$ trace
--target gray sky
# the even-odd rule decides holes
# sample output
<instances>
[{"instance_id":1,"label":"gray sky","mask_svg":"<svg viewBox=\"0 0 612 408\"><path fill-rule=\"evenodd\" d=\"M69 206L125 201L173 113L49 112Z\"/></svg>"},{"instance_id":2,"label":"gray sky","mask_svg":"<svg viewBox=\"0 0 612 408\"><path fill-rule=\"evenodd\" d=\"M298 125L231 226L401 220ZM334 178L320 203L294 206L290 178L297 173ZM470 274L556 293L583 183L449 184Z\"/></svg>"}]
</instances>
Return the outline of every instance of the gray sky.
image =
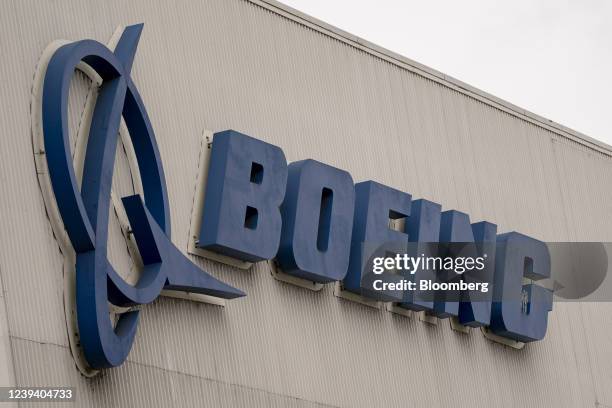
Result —
<instances>
[{"instance_id":1,"label":"gray sky","mask_svg":"<svg viewBox=\"0 0 612 408\"><path fill-rule=\"evenodd\" d=\"M533 112L612 145L612 0L464 0L420 1L406 0L279 0L290 6L374 43L431 67Z\"/></svg>"}]
</instances>

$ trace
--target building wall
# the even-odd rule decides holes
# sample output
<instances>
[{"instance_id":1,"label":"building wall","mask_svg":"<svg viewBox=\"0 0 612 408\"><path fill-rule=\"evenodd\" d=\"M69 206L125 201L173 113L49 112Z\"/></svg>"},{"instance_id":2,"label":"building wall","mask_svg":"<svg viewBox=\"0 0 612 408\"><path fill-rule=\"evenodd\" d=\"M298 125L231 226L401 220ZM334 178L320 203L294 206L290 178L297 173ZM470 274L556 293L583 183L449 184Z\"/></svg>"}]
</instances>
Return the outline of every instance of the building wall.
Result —
<instances>
[{"instance_id":1,"label":"building wall","mask_svg":"<svg viewBox=\"0 0 612 408\"><path fill-rule=\"evenodd\" d=\"M62 257L49 225L37 180L30 131L30 101L34 69L43 50L51 40L93 38L105 43L119 24L146 23L132 73L153 122L167 178L174 244L186 252L202 132L232 128L282 147L289 162L309 157L348 170L356 181L371 179L470 214L473 221L486 220L497 223L501 232L516 230L546 241L612 241L612 150L510 105L425 68L381 50L274 3L239 0L178 1L44 2L29 0L0 4L3 90L0 96L0 160L2 229L0 233L0 352L5 327L10 345L9 366L0 369L0 379L20 385L75 385L80 406L298 406L501 406L612 407L612 304L554 304L546 338L517 351L486 340L478 330L466 335L452 331L447 320L435 326L335 297L331 285L316 293L274 280L267 263L259 263L247 272L199 258L195 261L221 279L246 291L248 296L223 308L164 297L144 309L134 347L126 364L89 380L80 375L70 354L64 314ZM111 217L110 259L125 275L134 272L115 218ZM75 135L88 84L80 73L71 87L71 127ZM132 190L124 153L120 148L114 187L123 196Z\"/></svg>"}]
</instances>

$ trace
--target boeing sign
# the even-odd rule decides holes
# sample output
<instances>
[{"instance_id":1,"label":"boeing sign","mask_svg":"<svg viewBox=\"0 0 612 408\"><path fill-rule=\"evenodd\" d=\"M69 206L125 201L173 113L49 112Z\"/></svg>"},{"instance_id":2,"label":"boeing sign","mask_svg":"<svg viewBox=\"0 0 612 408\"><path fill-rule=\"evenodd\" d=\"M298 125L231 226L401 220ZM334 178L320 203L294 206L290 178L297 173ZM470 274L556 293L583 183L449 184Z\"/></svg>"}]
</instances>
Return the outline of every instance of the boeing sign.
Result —
<instances>
[{"instance_id":1,"label":"boeing sign","mask_svg":"<svg viewBox=\"0 0 612 408\"><path fill-rule=\"evenodd\" d=\"M317 283L341 282L344 290L375 301L392 302L404 309L425 312L439 318L455 317L464 326L487 327L495 334L521 343L543 339L546 331L548 313L552 308L552 291L534 283L523 283L523 279L540 280L549 278L551 269L550 254L545 243L517 232L497 234L497 225L485 221L472 224L468 215L456 210L443 211L439 204L423 199L413 201L411 195L373 181L355 183L346 171L312 160L305 160L287 164L281 148L234 131L223 131L214 135L198 246L204 249L249 262L275 258L282 272L296 278ZM447 292L433 298L415 296L412 292L375 290L371 262L372 256L392 254L441 255L445 252L452 258L462 254L484 255L486 261L478 275L464 274L469 277L493 283L493 290L477 297L468 290L450 296ZM411 279L446 280L441 271L420 269ZM402 280L402 274L388 272L382 280L396 284ZM390 220L404 220L402 228L390 228Z\"/></svg>"},{"instance_id":2,"label":"boeing sign","mask_svg":"<svg viewBox=\"0 0 612 408\"><path fill-rule=\"evenodd\" d=\"M463 326L486 327L494 334L520 343L541 340L546 332L548 312L552 309L552 291L523 279L537 280L550 278L550 256L546 244L517 232L497 234L497 226L489 222L471 223L469 215L456 210L442 211L441 205L424 199L414 200L411 195L374 181L355 182L348 172L314 160L304 160L288 164L280 147L228 129L214 135L205 187L197 247L227 258L248 263L274 259L283 274L319 285L340 282L345 291L379 302L391 302L404 310L421 311L439 318L454 318ZM39 155L44 156L53 203L46 203L52 219L56 211L63 227L54 230L57 236L64 233L74 255L67 263L75 269L75 300L79 341L88 367L99 369L118 366L126 360L134 341L140 311L133 307L153 302L164 290L181 291L231 299L246 295L240 290L218 280L195 265L171 242L169 202L162 163L148 113L130 74L143 25L133 25L121 32L113 49L92 39L54 45L41 65L39 102L41 143ZM492 291L477 299L463 289L457 298L420 298L413 293L377 289L367 262L375 252L402 254L413 253L423 258L442 253L456 258L459 253L439 243L461 243L482 264L480 279L492 282ZM126 125L137 163L143 192L120 199L143 264L136 284L128 284L108 260L109 214L114 164L122 117ZM68 92L76 68L84 67L100 80L86 140L82 171L75 172L68 126ZM412 279L439 279L440 271L419 270ZM400 284L402 275L384 272L385 288ZM114 324L109 317L114 307L126 308Z\"/></svg>"}]
</instances>

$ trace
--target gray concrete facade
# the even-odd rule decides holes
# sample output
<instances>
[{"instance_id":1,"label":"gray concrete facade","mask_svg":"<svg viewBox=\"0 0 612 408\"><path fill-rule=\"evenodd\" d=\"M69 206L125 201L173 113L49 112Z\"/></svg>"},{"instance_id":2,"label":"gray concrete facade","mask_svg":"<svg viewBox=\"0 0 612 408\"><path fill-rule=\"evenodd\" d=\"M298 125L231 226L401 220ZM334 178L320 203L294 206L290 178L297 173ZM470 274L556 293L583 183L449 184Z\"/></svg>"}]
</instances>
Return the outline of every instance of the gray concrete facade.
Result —
<instances>
[{"instance_id":1,"label":"gray concrete facade","mask_svg":"<svg viewBox=\"0 0 612 408\"><path fill-rule=\"evenodd\" d=\"M499 232L518 231L546 241L612 241L612 148L272 1L223 0L155 2L141 0L101 2L40 2L30 0L1 3L0 43L2 48L0 110L1 246L0 259L0 382L10 385L76 386L78 406L255 406L304 407L327 406L612 407L612 303L555 303L546 338L517 351L486 339L478 330L465 335L452 330L446 320L433 325L335 297L331 285L317 293L274 280L265 261L246 271L197 257L191 258L215 276L247 292L248 296L222 307L163 297L144 309L134 347L125 365L89 379L81 376L70 353L64 309L63 258L45 212L32 151L30 103L35 69L42 51L52 40L93 38L106 44L117 26L145 22L132 73L154 126L168 185L174 243L186 253L203 132L233 129L282 147L289 162L309 157L349 171L356 181L373 180L470 214L473 221L487 220L498 224ZM111 263L125 275L135 272L116 218L111 217L109 248ZM70 91L71 134L77 134L80 115L90 83L77 72ZM120 146L113 187L120 196L133 192L126 156Z\"/></svg>"}]
</instances>

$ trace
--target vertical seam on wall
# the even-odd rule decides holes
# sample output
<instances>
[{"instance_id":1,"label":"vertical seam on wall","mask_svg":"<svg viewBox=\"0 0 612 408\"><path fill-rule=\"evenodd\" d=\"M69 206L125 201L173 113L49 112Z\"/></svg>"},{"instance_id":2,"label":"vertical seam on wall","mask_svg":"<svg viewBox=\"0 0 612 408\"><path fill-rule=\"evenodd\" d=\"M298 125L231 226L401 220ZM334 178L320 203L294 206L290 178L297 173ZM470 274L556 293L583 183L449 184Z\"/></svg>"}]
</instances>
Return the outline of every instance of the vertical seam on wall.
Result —
<instances>
[{"instance_id":1,"label":"vertical seam on wall","mask_svg":"<svg viewBox=\"0 0 612 408\"><path fill-rule=\"evenodd\" d=\"M198 182L206 182L206 180L199 180L200 168L204 165L202 162L202 149L207 148L207 144L213 141L207 141L205 135L201 133L200 148L198 154L198 162L196 171L195 176L195 180L193 190L191 207L190 216L190 224L189 229L187 233L187 246L186 250L188 254L189 252L190 243L193 238L191 235L191 225L194 221L193 218L195 213L195 209L197 197L196 196L198 192ZM199 234L199 230L195 232Z\"/></svg>"},{"instance_id":2,"label":"vertical seam on wall","mask_svg":"<svg viewBox=\"0 0 612 408\"><path fill-rule=\"evenodd\" d=\"M9 385L17 385L17 378L16 367L14 357L12 339L11 334L11 330L8 315L8 304L6 299L6 295L7 291L5 290L4 281L2 277L2 268L0 265L0 291L2 291L2 299L3 305L5 312L5 322L0 322L0 325L5 325L6 329L8 345L8 351L10 358L10 367L12 370L12 379L14 384L6 384Z\"/></svg>"},{"instance_id":3,"label":"vertical seam on wall","mask_svg":"<svg viewBox=\"0 0 612 408\"><path fill-rule=\"evenodd\" d=\"M574 224L570 225L571 213L570 203L566 203L565 195L566 189L566 180L565 175L558 163L562 160L561 153L557 147L556 143L558 143L557 138L551 138L550 141L553 161L557 184L559 190L561 201L561 206L564 217L564 226L568 238L575 239L576 235L576 230Z\"/></svg>"},{"instance_id":4,"label":"vertical seam on wall","mask_svg":"<svg viewBox=\"0 0 612 408\"><path fill-rule=\"evenodd\" d=\"M598 388L598 384L595 379L594 368L591 353L590 344L587 340L584 345L586 352L588 360L589 373L591 381L593 388L593 393L595 397L595 404L599 404ZM585 323L584 310L584 306L583 302L579 302L578 305L580 316L579 322L582 327L583 333L590 333L587 329Z\"/></svg>"}]
</instances>

